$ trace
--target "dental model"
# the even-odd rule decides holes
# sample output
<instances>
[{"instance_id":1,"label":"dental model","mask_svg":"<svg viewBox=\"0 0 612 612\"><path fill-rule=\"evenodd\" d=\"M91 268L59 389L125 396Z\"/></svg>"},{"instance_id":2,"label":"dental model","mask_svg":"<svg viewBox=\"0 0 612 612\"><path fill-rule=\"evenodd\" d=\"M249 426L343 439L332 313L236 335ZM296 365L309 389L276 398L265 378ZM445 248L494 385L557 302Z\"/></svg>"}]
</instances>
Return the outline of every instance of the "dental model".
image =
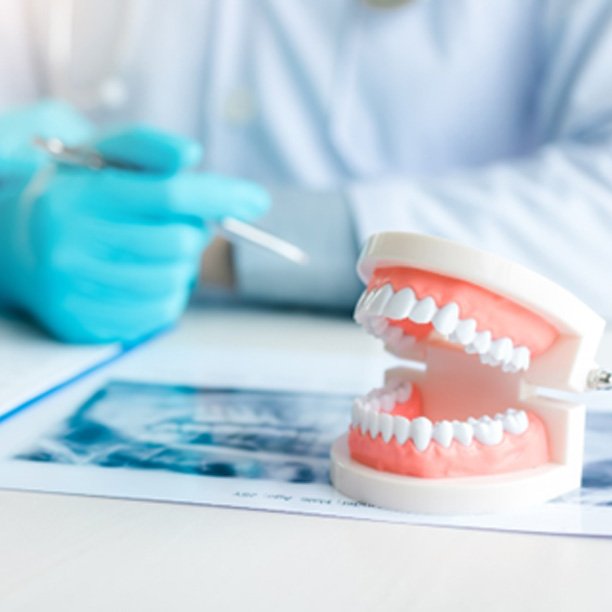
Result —
<instances>
[{"instance_id":1,"label":"dental model","mask_svg":"<svg viewBox=\"0 0 612 612\"><path fill-rule=\"evenodd\" d=\"M384 386L354 401L349 432L333 444L331 474L334 487L350 497L390 509L429 513L468 513L503 511L540 503L578 487L581 479L585 410L584 405L543 396L540 388L576 392L609 384L609 374L596 369L594 359L605 321L570 293L540 275L504 259L445 240L414 234L386 233L373 236L365 246L357 268L367 287L355 308L355 320L371 334L383 340L387 350L411 363L386 372Z\"/></svg>"}]
</instances>

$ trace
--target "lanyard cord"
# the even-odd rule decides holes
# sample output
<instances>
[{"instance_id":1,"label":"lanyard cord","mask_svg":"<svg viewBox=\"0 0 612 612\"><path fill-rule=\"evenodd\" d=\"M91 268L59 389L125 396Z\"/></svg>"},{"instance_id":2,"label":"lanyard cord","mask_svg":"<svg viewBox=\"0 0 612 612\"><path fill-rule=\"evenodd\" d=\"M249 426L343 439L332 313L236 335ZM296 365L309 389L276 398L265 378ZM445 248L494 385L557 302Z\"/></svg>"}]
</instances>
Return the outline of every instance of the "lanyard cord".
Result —
<instances>
[{"instance_id":1,"label":"lanyard cord","mask_svg":"<svg viewBox=\"0 0 612 612\"><path fill-rule=\"evenodd\" d=\"M73 103L85 110L100 107L115 107L120 105L126 98L125 84L121 76L130 58L134 41L135 26L143 8L141 0L126 0L105 3L108 11L115 13L113 35L108 37L100 53L106 60L106 70L94 84L79 85L71 82L71 69L78 60L75 39L75 30L81 21L77 13L77 5L84 0L54 0L47 4L47 13L41 13L35 2L30 2L27 16L29 21L33 58L46 95L61 98ZM84 10L81 14L88 14Z\"/></svg>"}]
</instances>

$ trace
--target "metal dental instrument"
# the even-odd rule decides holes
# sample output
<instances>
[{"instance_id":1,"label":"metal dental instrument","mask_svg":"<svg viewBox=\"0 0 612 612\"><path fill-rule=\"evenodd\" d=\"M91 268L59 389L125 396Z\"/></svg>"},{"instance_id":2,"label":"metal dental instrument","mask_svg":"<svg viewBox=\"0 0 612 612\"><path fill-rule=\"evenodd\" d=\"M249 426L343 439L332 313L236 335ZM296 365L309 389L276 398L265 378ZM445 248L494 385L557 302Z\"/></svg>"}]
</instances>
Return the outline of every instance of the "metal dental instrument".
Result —
<instances>
[{"instance_id":1,"label":"metal dental instrument","mask_svg":"<svg viewBox=\"0 0 612 612\"><path fill-rule=\"evenodd\" d=\"M33 139L34 146L43 151L56 163L95 170L114 169L135 172L146 172L147 170L144 166L126 161L105 156L90 148L65 145L63 141L57 138L44 138L39 136ZM274 253L288 260L300 265L308 264L309 259L308 255L298 247L282 239L240 220L229 217L218 222L218 227L222 234L231 239L236 238L244 240Z\"/></svg>"}]
</instances>

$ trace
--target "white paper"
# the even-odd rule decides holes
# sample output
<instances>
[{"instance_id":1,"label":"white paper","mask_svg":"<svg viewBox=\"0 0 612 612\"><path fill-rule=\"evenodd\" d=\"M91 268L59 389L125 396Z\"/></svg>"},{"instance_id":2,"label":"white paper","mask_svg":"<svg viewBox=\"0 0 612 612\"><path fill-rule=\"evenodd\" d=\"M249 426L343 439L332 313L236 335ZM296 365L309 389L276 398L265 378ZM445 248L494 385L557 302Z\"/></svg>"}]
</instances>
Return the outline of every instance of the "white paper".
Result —
<instances>
[{"instance_id":1,"label":"white paper","mask_svg":"<svg viewBox=\"0 0 612 612\"><path fill-rule=\"evenodd\" d=\"M394 522L574 535L612 536L612 412L601 409L588 415L584 487L576 492L532 510L505 515L439 516L396 513L361 504L342 496L327 483L327 449L334 437L347 428L350 411L350 397L380 384L383 371L392 361L379 350L352 346L348 336L339 341L344 328L334 322L324 334L329 343L324 350L316 349L320 340L306 323L285 336L283 330L289 319L270 315L267 325L279 335L264 347L257 340L267 324L259 318L257 335L248 336L254 320L237 312L220 327L214 317L203 321L192 314L179 329L140 348L106 368L32 406L0 426L0 487L76 494L214 505ZM609 402L610 393L599 396Z\"/></svg>"},{"instance_id":2,"label":"white paper","mask_svg":"<svg viewBox=\"0 0 612 612\"><path fill-rule=\"evenodd\" d=\"M17 317L6 314L0 314L0 418L55 388L67 383L87 371L117 356L122 350L120 345L88 346L73 346L55 341L41 331Z\"/></svg>"}]
</instances>

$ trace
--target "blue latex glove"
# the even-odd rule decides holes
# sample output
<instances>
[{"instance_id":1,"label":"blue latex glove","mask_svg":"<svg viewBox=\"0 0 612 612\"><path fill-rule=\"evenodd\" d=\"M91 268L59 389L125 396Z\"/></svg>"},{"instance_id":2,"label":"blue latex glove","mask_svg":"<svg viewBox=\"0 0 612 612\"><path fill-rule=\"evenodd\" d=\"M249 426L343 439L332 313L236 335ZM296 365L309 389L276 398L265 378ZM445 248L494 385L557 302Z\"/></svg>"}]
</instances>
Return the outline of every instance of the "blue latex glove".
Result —
<instances>
[{"instance_id":1,"label":"blue latex glove","mask_svg":"<svg viewBox=\"0 0 612 612\"><path fill-rule=\"evenodd\" d=\"M249 221L266 211L269 205L267 193L252 183L211 174L185 172L185 168L200 161L199 147L192 142L145 128L126 130L94 143L107 156L136 161L153 172L135 173L112 170L98 171L59 167L39 185L41 157L30 148L32 121L23 126L25 142L19 145L14 122L4 120L11 128L13 141L7 158L0 119L0 301L28 310L47 330L62 339L75 342L132 341L174 322L182 313L198 270L201 253L212 234L210 224L229 216ZM37 128L36 134L55 135L80 143L89 130L67 122L74 132Z\"/></svg>"}]
</instances>

